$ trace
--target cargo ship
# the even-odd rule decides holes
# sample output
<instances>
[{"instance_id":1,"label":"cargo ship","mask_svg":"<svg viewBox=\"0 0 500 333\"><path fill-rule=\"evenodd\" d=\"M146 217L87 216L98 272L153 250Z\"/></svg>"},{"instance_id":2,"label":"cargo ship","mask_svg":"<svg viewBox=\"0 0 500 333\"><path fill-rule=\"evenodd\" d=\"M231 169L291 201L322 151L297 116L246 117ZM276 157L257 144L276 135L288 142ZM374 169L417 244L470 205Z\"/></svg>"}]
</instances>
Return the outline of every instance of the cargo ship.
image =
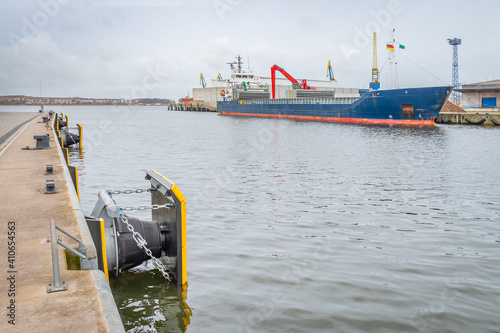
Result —
<instances>
[{"instance_id":1,"label":"cargo ship","mask_svg":"<svg viewBox=\"0 0 500 333\"><path fill-rule=\"evenodd\" d=\"M435 125L434 121L452 90L452 86L444 86L379 90L378 73L376 62L376 36L374 32L374 63L372 71L372 81L369 89L359 89L357 94L342 94L342 88L323 88L311 87L306 80L297 81L281 67L274 65L271 69L271 80L272 90L270 94L266 86L260 85L252 89L251 82L238 82L234 79L228 91L222 90L220 95L229 96L222 101L217 101L217 111L222 115L297 119L306 120L357 123L390 124L417 125ZM282 90L282 94L286 98L276 98L276 71L281 72L292 84L290 89ZM392 67L392 73L394 78L395 67L394 45L398 45L392 35L392 41L387 44L387 48L391 51L389 58ZM330 80L334 80L329 61L328 68Z\"/></svg>"},{"instance_id":2,"label":"cargo ship","mask_svg":"<svg viewBox=\"0 0 500 333\"><path fill-rule=\"evenodd\" d=\"M250 116L259 117L284 118L323 121L361 123L388 124L433 125L434 121L452 90L452 86L417 88L368 91L362 94L358 99L346 97L332 98L299 98L240 100L222 101L217 103L217 111L222 115Z\"/></svg>"}]
</instances>

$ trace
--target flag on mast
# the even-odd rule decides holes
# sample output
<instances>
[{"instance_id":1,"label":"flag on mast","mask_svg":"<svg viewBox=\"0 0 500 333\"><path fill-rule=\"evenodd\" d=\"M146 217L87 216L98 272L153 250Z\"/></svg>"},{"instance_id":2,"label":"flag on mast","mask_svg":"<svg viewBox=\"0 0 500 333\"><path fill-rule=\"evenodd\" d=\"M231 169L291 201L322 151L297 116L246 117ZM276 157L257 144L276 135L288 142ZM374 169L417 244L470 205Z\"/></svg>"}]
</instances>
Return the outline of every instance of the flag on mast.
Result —
<instances>
[{"instance_id":1,"label":"flag on mast","mask_svg":"<svg viewBox=\"0 0 500 333\"><path fill-rule=\"evenodd\" d=\"M394 50L394 45L392 44L387 44L387 49L390 50Z\"/></svg>"}]
</instances>

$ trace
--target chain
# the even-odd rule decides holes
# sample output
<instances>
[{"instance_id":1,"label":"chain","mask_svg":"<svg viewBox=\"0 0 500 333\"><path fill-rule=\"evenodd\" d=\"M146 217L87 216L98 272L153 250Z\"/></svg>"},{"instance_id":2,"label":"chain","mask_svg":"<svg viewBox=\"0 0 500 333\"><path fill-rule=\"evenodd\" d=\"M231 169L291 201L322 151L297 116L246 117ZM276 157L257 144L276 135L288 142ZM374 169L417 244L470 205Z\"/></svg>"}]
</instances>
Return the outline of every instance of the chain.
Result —
<instances>
[{"instance_id":1,"label":"chain","mask_svg":"<svg viewBox=\"0 0 500 333\"><path fill-rule=\"evenodd\" d=\"M170 203L166 203L168 204L160 205L156 204L152 205L147 205L135 206L128 206L122 207L120 208L124 211L139 210L147 210L149 209L154 210L164 208L169 209L172 207L174 207L174 205Z\"/></svg>"},{"instance_id":2,"label":"chain","mask_svg":"<svg viewBox=\"0 0 500 333\"><path fill-rule=\"evenodd\" d=\"M137 232L135 231L133 226L129 223L127 218L123 213L120 217L122 222L126 225L128 230L132 233L132 236L136 243L138 247L143 249L145 252L151 259L154 267L158 269L166 280L171 281L169 274L168 274L166 266L161 263L157 258L153 256L151 250L146 247L147 243L145 239Z\"/></svg>"},{"instance_id":3,"label":"chain","mask_svg":"<svg viewBox=\"0 0 500 333\"><path fill-rule=\"evenodd\" d=\"M148 188L146 189L126 190L120 190L108 191L109 194L129 194L136 193L151 192L157 190L152 188Z\"/></svg>"}]
</instances>

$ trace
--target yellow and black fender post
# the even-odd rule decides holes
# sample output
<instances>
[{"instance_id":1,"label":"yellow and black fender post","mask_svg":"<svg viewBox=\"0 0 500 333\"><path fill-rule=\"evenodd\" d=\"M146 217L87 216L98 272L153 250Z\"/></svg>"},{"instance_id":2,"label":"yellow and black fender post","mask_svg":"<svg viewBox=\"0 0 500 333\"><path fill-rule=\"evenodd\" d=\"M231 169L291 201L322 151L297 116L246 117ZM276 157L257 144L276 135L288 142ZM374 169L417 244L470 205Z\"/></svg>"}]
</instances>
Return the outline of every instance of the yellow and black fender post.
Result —
<instances>
[{"instance_id":1,"label":"yellow and black fender post","mask_svg":"<svg viewBox=\"0 0 500 333\"><path fill-rule=\"evenodd\" d=\"M148 190L151 194L151 221L146 221L124 214L135 207L123 207L117 204L112 197L113 194L123 193L123 191L109 191L101 190L98 194L98 200L87 221L98 252L99 269L105 270L119 278L122 271L135 267L152 258L159 258L162 264L161 270L166 269L175 277L177 284L183 288L187 287L186 244L186 198L175 184L156 171L152 169L146 172L146 179L150 181L151 186Z\"/></svg>"},{"instance_id":2,"label":"yellow and black fender post","mask_svg":"<svg viewBox=\"0 0 500 333\"><path fill-rule=\"evenodd\" d=\"M77 123L78 128L79 142L79 149L80 155L82 154L83 150L83 145L82 147L83 139L83 129L81 124L79 123Z\"/></svg>"},{"instance_id":3,"label":"yellow and black fender post","mask_svg":"<svg viewBox=\"0 0 500 333\"><path fill-rule=\"evenodd\" d=\"M183 194L175 184L152 168L146 172L146 179L149 180L154 191L151 191L151 201L152 205L164 205L170 203L174 204L172 209L156 209L152 210L152 220L168 225L171 231L168 242L171 244L167 256L176 258L176 279L178 285L183 285L187 282L186 251L186 200Z\"/></svg>"},{"instance_id":4,"label":"yellow and black fender post","mask_svg":"<svg viewBox=\"0 0 500 333\"><path fill-rule=\"evenodd\" d=\"M98 269L104 272L106 277L109 285L109 273L106 248L105 225L103 218L95 219L87 217L86 220L94 242L98 259Z\"/></svg>"}]
</instances>

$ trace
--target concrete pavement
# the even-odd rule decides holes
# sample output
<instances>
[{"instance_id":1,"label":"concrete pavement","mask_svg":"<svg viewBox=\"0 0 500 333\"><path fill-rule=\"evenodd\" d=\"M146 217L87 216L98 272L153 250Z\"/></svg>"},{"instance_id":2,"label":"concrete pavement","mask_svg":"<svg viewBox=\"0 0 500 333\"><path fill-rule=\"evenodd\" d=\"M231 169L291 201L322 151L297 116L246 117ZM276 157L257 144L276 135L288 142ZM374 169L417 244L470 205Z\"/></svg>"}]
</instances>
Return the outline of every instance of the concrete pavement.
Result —
<instances>
[{"instance_id":1,"label":"concrete pavement","mask_svg":"<svg viewBox=\"0 0 500 333\"><path fill-rule=\"evenodd\" d=\"M47 294L47 285L53 282L51 255L51 245L45 240L50 233L50 221L55 220L56 224L81 239L81 232L69 192L69 187L74 185L66 177L53 133L41 122L41 115L30 122L4 150L0 151L0 286L0 332L109 332L111 327L123 327L121 322L116 326L110 326L107 318L117 318L117 308L110 309L109 302L105 305L102 297L103 291L109 301L110 290L100 290L98 281L102 276L99 271L67 270L63 248L59 246L59 260L61 280L67 282L68 290ZM50 134L50 150L20 150L25 146L35 146L34 134ZM46 178L54 179L59 194L43 194ZM44 174L46 164L53 164L56 174L48 176ZM61 240L77 249L76 242L64 235ZM108 311L113 312L110 317Z\"/></svg>"},{"instance_id":2,"label":"concrete pavement","mask_svg":"<svg viewBox=\"0 0 500 333\"><path fill-rule=\"evenodd\" d=\"M5 147L16 133L21 130L23 126L31 120L40 115L38 112L0 112L0 151Z\"/></svg>"}]
</instances>

